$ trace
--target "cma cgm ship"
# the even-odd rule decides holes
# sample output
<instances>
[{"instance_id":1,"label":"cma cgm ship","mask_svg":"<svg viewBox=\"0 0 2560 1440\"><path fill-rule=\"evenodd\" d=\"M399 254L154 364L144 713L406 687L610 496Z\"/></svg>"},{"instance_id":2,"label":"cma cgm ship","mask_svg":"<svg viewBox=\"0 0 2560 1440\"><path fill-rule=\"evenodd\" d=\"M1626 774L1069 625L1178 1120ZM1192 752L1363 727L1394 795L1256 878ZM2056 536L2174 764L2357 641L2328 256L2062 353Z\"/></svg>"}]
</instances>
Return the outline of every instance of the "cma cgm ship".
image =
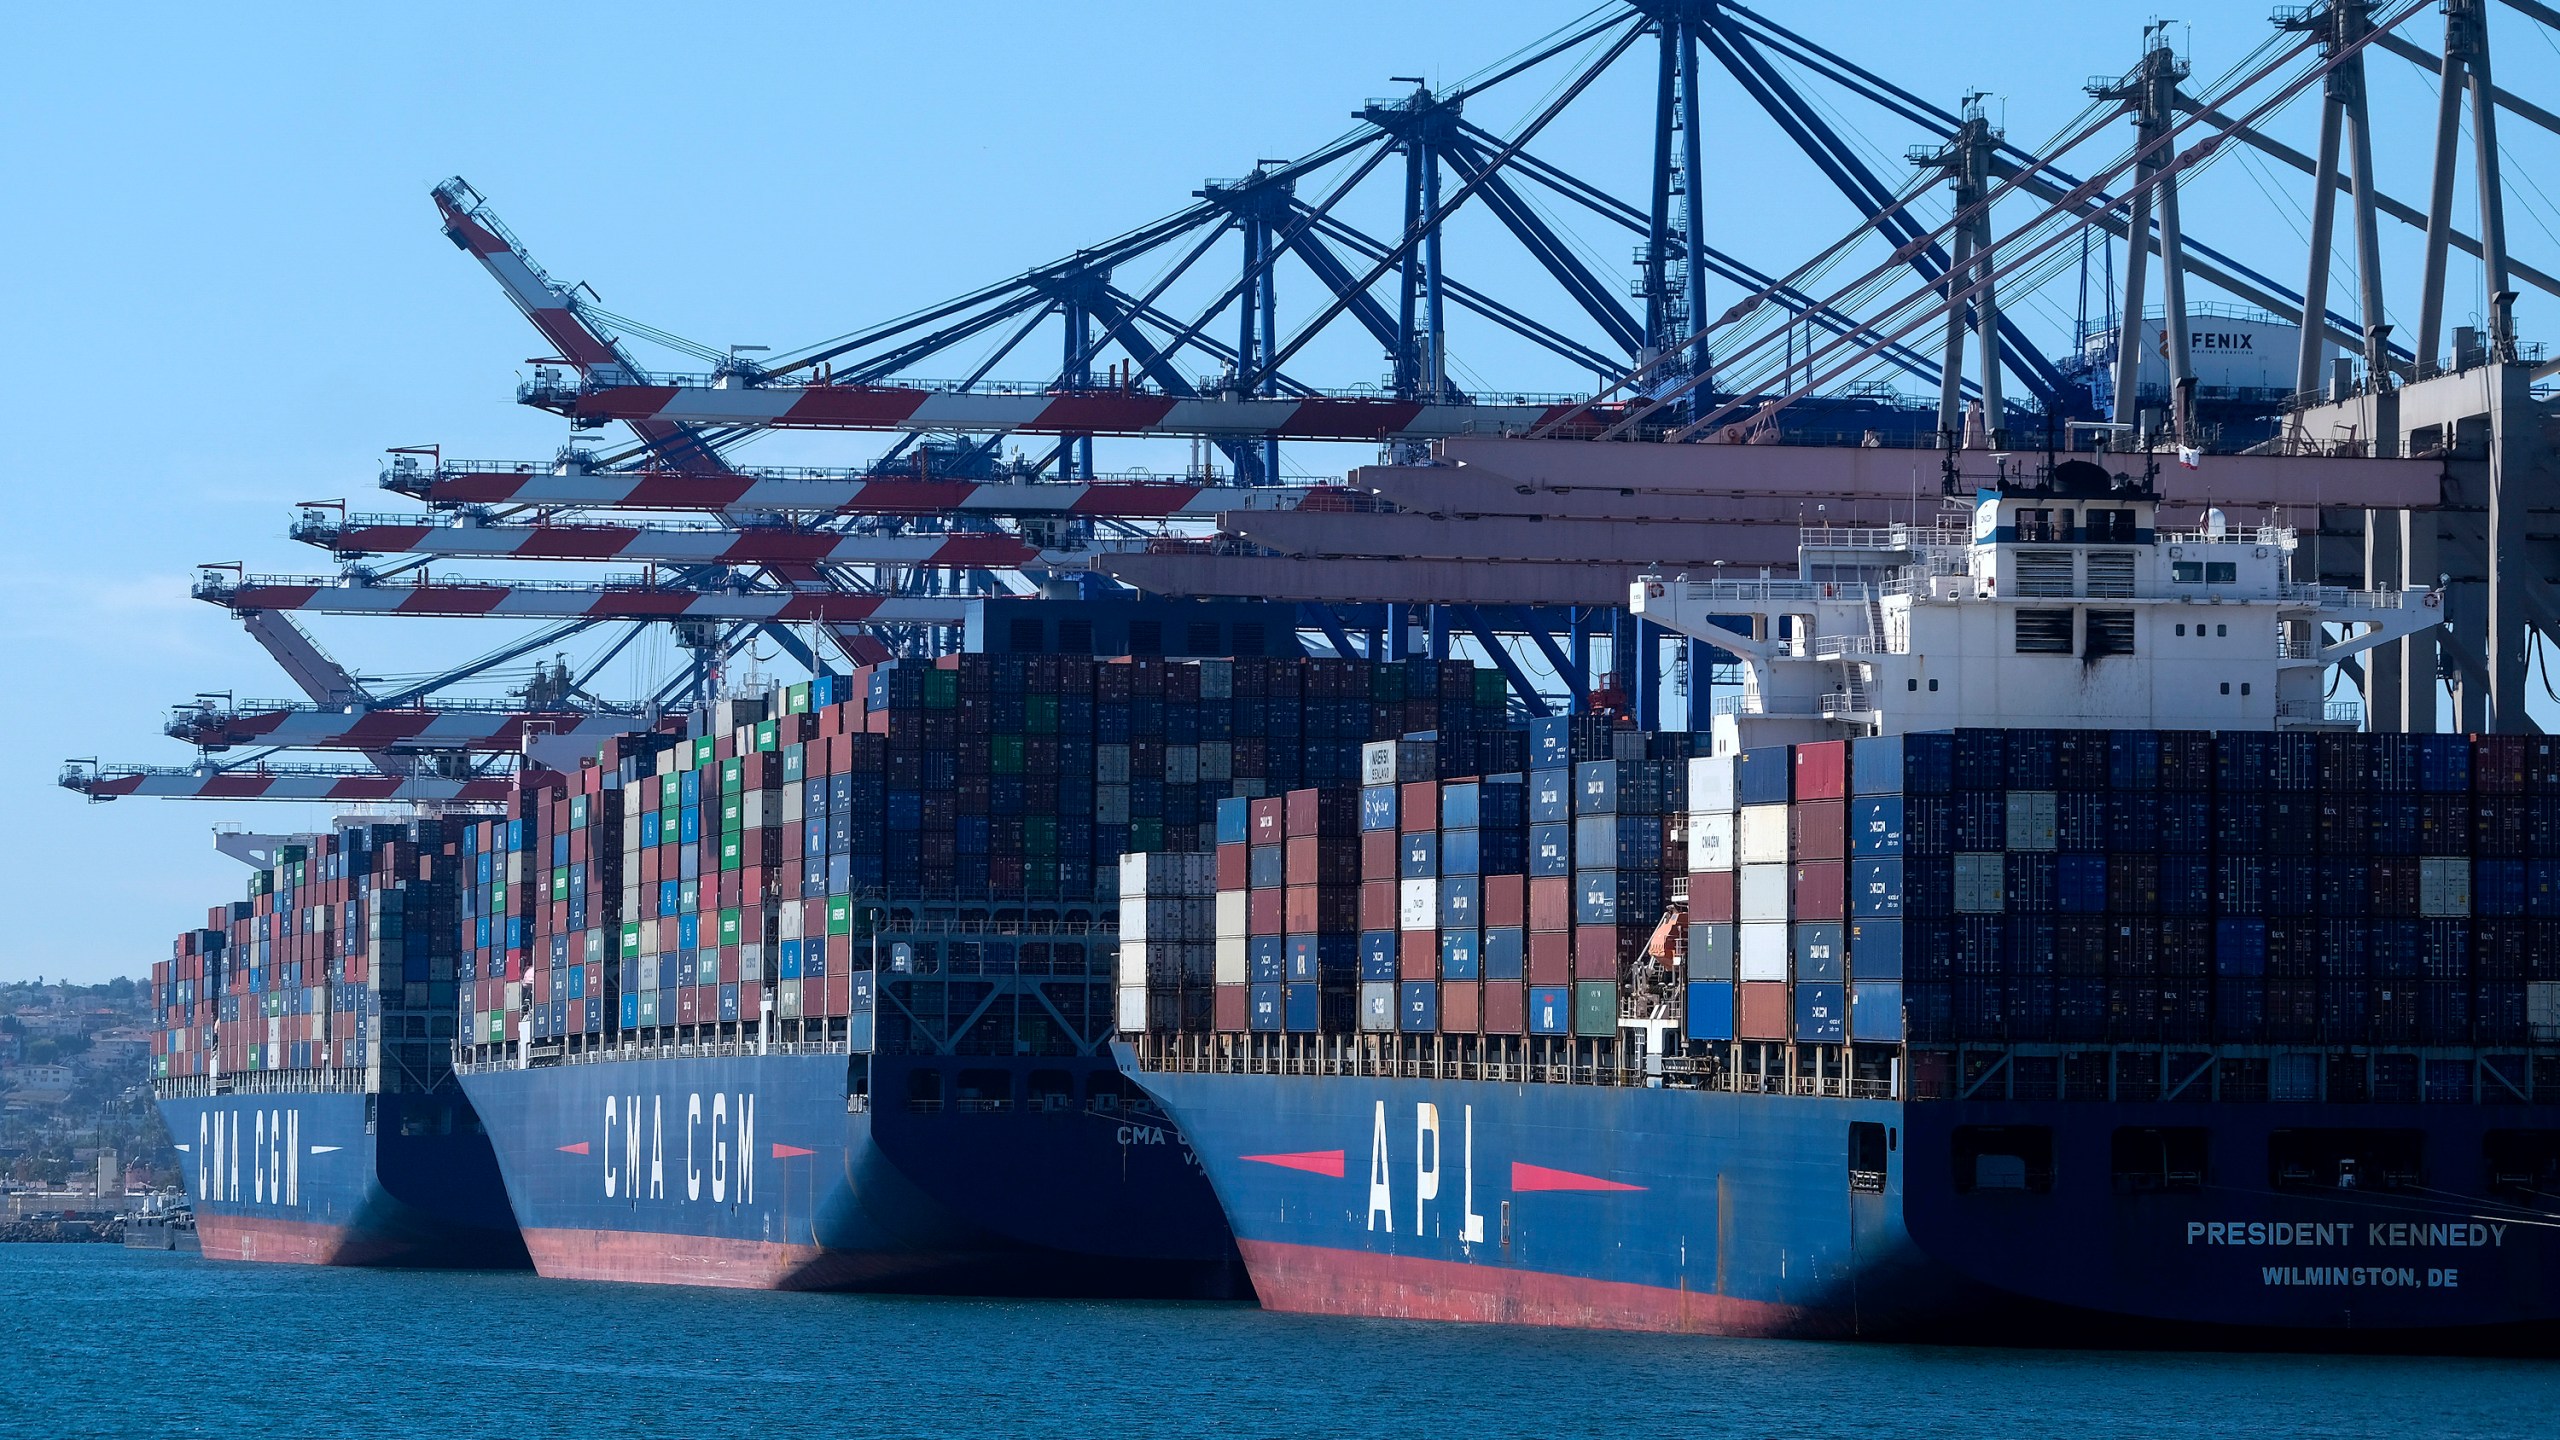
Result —
<instances>
[{"instance_id":1,"label":"cma cgm ship","mask_svg":"<svg viewBox=\"0 0 2560 1440\"><path fill-rule=\"evenodd\" d=\"M1126 850L1199 849L1218 800L1355 778L1360 743L1419 723L1463 735L1500 732L1501 692L1465 665L1383 664L1277 656L1193 661L976 651L928 663L896 662L719 703L695 734L628 737L573 773L528 771L506 818L464 831L461 1082L487 1126L534 1264L547 1276L732 1286L1202 1296L1241 1294L1243 1271L1207 1180L1180 1134L1111 1055L1119 855Z\"/></svg>"},{"instance_id":2,"label":"cma cgm ship","mask_svg":"<svg viewBox=\"0 0 2560 1440\"><path fill-rule=\"evenodd\" d=\"M183 933L151 977L162 1024L155 1035L155 1091L183 1169L203 1254L217 1258L315 1264L522 1267L526 1262L488 1140L450 1071L454 880L446 821L422 820L400 825L357 826L276 844L249 882L247 899L212 909L203 928Z\"/></svg>"},{"instance_id":3,"label":"cma cgm ship","mask_svg":"<svg viewBox=\"0 0 2560 1440\"><path fill-rule=\"evenodd\" d=\"M1290 1311L1721 1334L2421 1347L2547 1344L2560 1298L2560 747L2538 737L2363 733L2324 697L2334 666L2438 620L2432 592L2356 593L2289 579L2293 535L2200 516L2192 534L2165 531L2153 479L2069 461L1950 502L1948 526L1806 533L1797 580L1639 583L1634 608L1739 657L1746 683L1714 717L1712 754L1679 763L1646 738L1539 722L1528 772L1425 784L1374 757L1351 833L1319 801L1242 812L1217 860L1221 979L1242 981L1211 1026L1157 1025L1125 1038L1132 1072L1193 1139L1265 1304ZM1317 848L1359 847L1359 934L1265 936L1259 885L1282 884L1302 827Z\"/></svg>"}]
</instances>

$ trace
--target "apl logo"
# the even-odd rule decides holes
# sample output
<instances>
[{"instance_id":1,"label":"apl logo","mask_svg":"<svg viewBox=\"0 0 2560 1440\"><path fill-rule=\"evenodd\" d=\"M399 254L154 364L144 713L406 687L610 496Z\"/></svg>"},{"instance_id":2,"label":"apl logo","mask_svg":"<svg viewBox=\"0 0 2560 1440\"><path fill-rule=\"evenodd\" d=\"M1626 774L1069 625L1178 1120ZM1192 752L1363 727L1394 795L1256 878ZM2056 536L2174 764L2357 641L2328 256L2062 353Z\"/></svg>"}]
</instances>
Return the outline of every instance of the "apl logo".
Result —
<instances>
[{"instance_id":1,"label":"apl logo","mask_svg":"<svg viewBox=\"0 0 2560 1440\"><path fill-rule=\"evenodd\" d=\"M1411 1191L1413 1235L1426 1234L1426 1221L1445 1184L1441 1109L1433 1102L1416 1102ZM1366 1230L1395 1233L1397 1222L1396 1166L1390 1152L1388 1106L1383 1099L1374 1105L1367 1180ZM1515 1160L1508 1167L1512 1194L1543 1192L1634 1192L1647 1187ZM1484 1217L1476 1211L1473 1106L1462 1106L1458 1233L1461 1243L1474 1244L1484 1241ZM1339 1179L1347 1177L1345 1149L1240 1156L1245 1161Z\"/></svg>"},{"instance_id":2,"label":"apl logo","mask_svg":"<svg viewBox=\"0 0 2560 1440\"><path fill-rule=\"evenodd\" d=\"M677 1108L678 1147L674 1157L682 1179L682 1200L746 1204L754 1203L757 1153L756 1098L753 1092L690 1092L672 1108L668 1096L607 1095L600 1157L605 1197L669 1199L668 1110ZM770 1159L810 1156L812 1149L771 1142ZM581 1141L557 1147L562 1153L590 1156L591 1144Z\"/></svg>"},{"instance_id":3,"label":"apl logo","mask_svg":"<svg viewBox=\"0 0 2560 1440\"><path fill-rule=\"evenodd\" d=\"M238 1110L200 1110L198 1134L194 1145L179 1144L176 1148L193 1154L197 1162L197 1198L216 1201L299 1207L299 1163L305 1151L300 1139L300 1112L297 1108L277 1107L247 1111L247 1134L243 1136L243 1113ZM312 1144L307 1154L330 1154L341 1147Z\"/></svg>"}]
</instances>

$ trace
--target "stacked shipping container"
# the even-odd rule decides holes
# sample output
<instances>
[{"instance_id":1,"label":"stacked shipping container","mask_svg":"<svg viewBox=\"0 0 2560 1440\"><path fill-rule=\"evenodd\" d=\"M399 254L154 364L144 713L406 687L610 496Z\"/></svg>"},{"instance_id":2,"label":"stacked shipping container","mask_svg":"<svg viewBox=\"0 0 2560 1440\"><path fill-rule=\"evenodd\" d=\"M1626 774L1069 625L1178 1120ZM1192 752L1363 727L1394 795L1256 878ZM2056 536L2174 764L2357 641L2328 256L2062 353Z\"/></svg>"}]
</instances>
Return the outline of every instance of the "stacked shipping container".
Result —
<instances>
[{"instance_id":1,"label":"stacked shipping container","mask_svg":"<svg viewBox=\"0 0 2560 1440\"><path fill-rule=\"evenodd\" d=\"M1500 677L1462 662L1096 660L1076 655L970 655L882 666L777 691L771 701L723 701L710 735L627 737L573 776L529 774L504 821L473 825L466 839L474 883L463 918L470 1035L483 1047L529 1036L579 1046L621 1032L801 1021L832 1034L871 1026L872 934L907 924L920 904L1108 906L1117 898L1120 856L1214 844L1218 801L1352 778L1359 743L1383 726L1431 725L1440 750L1471 767L1485 746L1505 744ZM1351 913L1347 879L1323 876L1287 886L1309 922ZM1071 969L1104 1014L1109 963L1077 944ZM879 958L884 974L920 974L937 960L901 943ZM1000 961L1053 973L1058 957L1005 946ZM981 946L966 961L975 971L997 961ZM1315 825L1349 832L1347 809ZM895 978L893 988L941 983Z\"/></svg>"},{"instance_id":2,"label":"stacked shipping container","mask_svg":"<svg viewBox=\"0 0 2560 1440\"><path fill-rule=\"evenodd\" d=\"M341 1071L343 1087L373 1091L429 1088L441 1077L450 1059L456 961L453 939L459 881L446 821L422 820L405 824L349 827L279 847L275 865L252 873L246 899L211 909L204 927L180 935L169 960L154 964L152 983L161 1021L155 1036L154 1077L175 1080L262 1071Z\"/></svg>"}]
</instances>

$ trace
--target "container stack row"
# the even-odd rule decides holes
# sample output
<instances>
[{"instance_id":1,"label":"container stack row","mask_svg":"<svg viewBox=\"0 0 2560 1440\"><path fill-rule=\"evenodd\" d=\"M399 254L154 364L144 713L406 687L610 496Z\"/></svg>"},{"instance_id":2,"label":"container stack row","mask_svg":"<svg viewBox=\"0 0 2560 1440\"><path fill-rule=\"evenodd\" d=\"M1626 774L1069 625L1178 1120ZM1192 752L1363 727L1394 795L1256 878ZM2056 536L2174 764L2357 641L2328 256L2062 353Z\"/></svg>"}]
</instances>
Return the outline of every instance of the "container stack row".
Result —
<instances>
[{"instance_id":1,"label":"container stack row","mask_svg":"<svg viewBox=\"0 0 2560 1440\"><path fill-rule=\"evenodd\" d=\"M1125 1031L1203 1029L1208 1027L1212 993L1216 927L1214 921L1215 856L1203 852L1135 852L1122 855L1119 865L1117 1021ZM1241 802L1223 801L1220 809Z\"/></svg>"},{"instance_id":2,"label":"container stack row","mask_svg":"<svg viewBox=\"0 0 2560 1440\"><path fill-rule=\"evenodd\" d=\"M1215 869L1216 991L1209 1028L1228 1033L1615 1036L1622 987L1660 929L1682 832L1688 737L1619 731L1603 716L1535 720L1515 745L1478 747L1477 758L1536 760L1536 768L1473 772L1427 735L1366 746L1358 790L1300 789L1280 799L1234 800L1220 807ZM1145 1029L1199 1029L1165 1023L1158 1011Z\"/></svg>"},{"instance_id":3,"label":"container stack row","mask_svg":"<svg viewBox=\"0 0 2560 1440\"><path fill-rule=\"evenodd\" d=\"M1690 851L1689 1033L1695 1038L1998 1044L2483 1045L2560 1038L2560 760L2540 737L1967 729L1847 743L1845 777L1838 745L1801 745L1697 762Z\"/></svg>"},{"instance_id":4,"label":"container stack row","mask_svg":"<svg viewBox=\"0 0 2560 1440\"><path fill-rule=\"evenodd\" d=\"M1271 659L1183 662L973 654L880 666L719 704L705 734L622 737L576 773L527 772L503 820L475 823L465 838L473 882L462 917L468 1034L480 1045L778 1021L869 1021L874 934L923 906L1030 905L1111 913L1124 853L1206 851L1222 799L1264 796L1307 774L1350 782L1372 725L1428 719L1432 763L1468 767L1521 750L1526 738L1502 728L1499 677L1462 662ZM882 975L934 976L948 946L899 938L882 953ZM1025 952L999 945L961 957L973 973ZM1093 978L1095 1014L1109 1001L1108 950ZM1204 964L1191 986L1204 1025L1210 977ZM951 1000L939 979L894 981ZM1183 1005L1177 976L1164 1003Z\"/></svg>"},{"instance_id":5,"label":"container stack row","mask_svg":"<svg viewBox=\"0 0 2560 1440\"><path fill-rule=\"evenodd\" d=\"M156 1078L208 1077L258 1071L361 1071L368 1089L396 1089L440 1075L452 1047L456 962L454 918L461 884L446 821L422 820L396 825L351 826L278 847L274 864L251 874L245 899L210 909L204 926L177 937L170 960L155 962L152 983L161 1021L153 1042Z\"/></svg>"},{"instance_id":6,"label":"container stack row","mask_svg":"<svg viewBox=\"0 0 2560 1440\"><path fill-rule=\"evenodd\" d=\"M1847 741L1764 748L1691 760L1687 862L1689 873L1686 1032L1696 1041L1896 1042L1902 1038L1901 972L1880 941L1852 968Z\"/></svg>"}]
</instances>

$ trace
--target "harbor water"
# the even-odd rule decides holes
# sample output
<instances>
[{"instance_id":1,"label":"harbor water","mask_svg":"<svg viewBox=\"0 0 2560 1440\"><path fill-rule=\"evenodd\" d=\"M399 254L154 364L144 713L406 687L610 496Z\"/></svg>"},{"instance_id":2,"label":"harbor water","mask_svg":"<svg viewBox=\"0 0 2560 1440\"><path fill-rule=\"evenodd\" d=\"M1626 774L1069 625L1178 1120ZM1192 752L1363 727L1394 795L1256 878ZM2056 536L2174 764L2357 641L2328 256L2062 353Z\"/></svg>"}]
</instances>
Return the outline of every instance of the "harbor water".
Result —
<instances>
[{"instance_id":1,"label":"harbor water","mask_svg":"<svg viewBox=\"0 0 2560 1440\"><path fill-rule=\"evenodd\" d=\"M0 1312L12 1315L23 1371L0 1395L0 1435L519 1436L539 1429L630 1435L886 1436L1286 1436L1423 1429L1440 1434L1749 1436L1867 1430L1896 1435L2366 1435L2548 1436L2560 1361L2045 1351L1724 1340L1286 1316L1235 1304L1026 1302L710 1291L549 1281L519 1272L413 1272L231 1264L106 1246L0 1246Z\"/></svg>"}]
</instances>

